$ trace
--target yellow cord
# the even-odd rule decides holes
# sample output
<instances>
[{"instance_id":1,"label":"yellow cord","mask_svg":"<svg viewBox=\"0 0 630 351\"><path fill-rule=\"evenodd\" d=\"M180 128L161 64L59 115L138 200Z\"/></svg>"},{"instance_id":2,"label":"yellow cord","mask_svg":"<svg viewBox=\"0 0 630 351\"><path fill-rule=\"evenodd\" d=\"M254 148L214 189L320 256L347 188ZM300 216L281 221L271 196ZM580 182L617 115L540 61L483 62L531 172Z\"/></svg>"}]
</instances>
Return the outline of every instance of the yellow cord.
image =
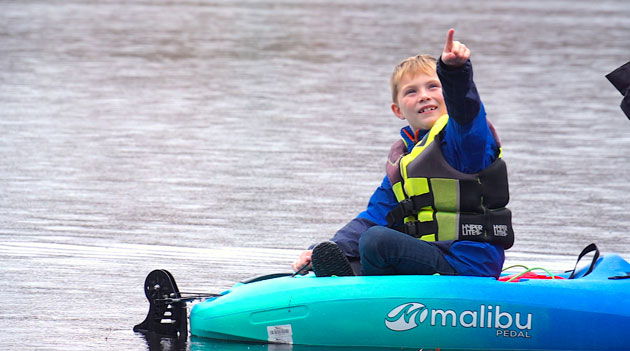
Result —
<instances>
[{"instance_id":1,"label":"yellow cord","mask_svg":"<svg viewBox=\"0 0 630 351\"><path fill-rule=\"evenodd\" d=\"M554 275L548 270L544 268L540 267L528 268L527 266L521 265L513 265L502 270L502 272L512 268L519 267L527 269L523 272L512 277L505 282L510 282L521 277L527 273L536 270L541 270L545 272L552 279L556 279Z\"/></svg>"}]
</instances>

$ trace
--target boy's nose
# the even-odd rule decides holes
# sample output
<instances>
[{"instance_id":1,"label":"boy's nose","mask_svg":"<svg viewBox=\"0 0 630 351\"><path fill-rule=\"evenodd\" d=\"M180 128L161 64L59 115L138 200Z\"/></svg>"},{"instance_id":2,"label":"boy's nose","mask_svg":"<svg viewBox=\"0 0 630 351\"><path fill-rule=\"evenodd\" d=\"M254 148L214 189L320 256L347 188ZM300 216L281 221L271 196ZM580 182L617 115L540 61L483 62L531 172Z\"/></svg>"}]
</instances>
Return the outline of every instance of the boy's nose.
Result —
<instances>
[{"instance_id":1,"label":"boy's nose","mask_svg":"<svg viewBox=\"0 0 630 351\"><path fill-rule=\"evenodd\" d=\"M425 101L429 99L430 99L429 95L428 95L426 90L421 90L418 94L418 101L420 102Z\"/></svg>"}]
</instances>

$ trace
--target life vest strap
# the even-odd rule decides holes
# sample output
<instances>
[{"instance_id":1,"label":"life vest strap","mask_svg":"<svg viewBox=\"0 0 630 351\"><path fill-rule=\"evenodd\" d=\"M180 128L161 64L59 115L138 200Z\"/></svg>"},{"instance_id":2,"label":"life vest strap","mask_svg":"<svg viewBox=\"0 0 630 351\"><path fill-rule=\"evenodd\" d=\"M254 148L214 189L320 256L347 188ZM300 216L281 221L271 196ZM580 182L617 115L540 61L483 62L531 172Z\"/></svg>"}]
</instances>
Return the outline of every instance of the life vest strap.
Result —
<instances>
[{"instance_id":1,"label":"life vest strap","mask_svg":"<svg viewBox=\"0 0 630 351\"><path fill-rule=\"evenodd\" d=\"M438 230L438 226L436 221L432 220L433 221L423 221L425 222L417 221L412 221L405 223L401 225L395 226L392 229L396 230L409 235L415 238L420 238L426 235L432 235L436 234Z\"/></svg>"},{"instance_id":2,"label":"life vest strap","mask_svg":"<svg viewBox=\"0 0 630 351\"><path fill-rule=\"evenodd\" d=\"M387 214L386 218L390 227L398 223L402 222L404 218L418 214L422 208L429 206L433 206L434 202L434 199L431 193L420 194L422 195L411 196L410 198L400 201L398 205Z\"/></svg>"}]
</instances>

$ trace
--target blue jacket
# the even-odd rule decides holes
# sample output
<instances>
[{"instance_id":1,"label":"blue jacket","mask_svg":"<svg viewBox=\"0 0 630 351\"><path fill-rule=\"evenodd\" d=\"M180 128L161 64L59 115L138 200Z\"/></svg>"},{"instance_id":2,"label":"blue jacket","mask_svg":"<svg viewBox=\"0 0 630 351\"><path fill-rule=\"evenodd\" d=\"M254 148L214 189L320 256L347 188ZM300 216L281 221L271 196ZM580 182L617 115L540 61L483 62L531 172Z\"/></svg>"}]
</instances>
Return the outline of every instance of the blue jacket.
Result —
<instances>
[{"instance_id":1,"label":"blue jacket","mask_svg":"<svg viewBox=\"0 0 630 351\"><path fill-rule=\"evenodd\" d=\"M487 123L485 111L473 80L472 66L469 60L462 68L451 69L438 60L437 72L442 84L444 98L450 118L446 127L441 149L447 162L456 169L465 173L476 173L488 167L498 156L498 145ZM443 251L445 258L459 274L477 276L499 276L504 260L504 251L500 246L484 243L468 241L438 242L434 243ZM367 208L334 235L332 241L336 242L348 257L359 259L358 242L360 235L374 225L387 226L386 216L398 203L393 192L392 187L386 175L381 184L374 192L369 201ZM409 152L428 130L420 131L418 137L414 136L413 130L408 126L401 130L401 136L407 143Z\"/></svg>"}]
</instances>

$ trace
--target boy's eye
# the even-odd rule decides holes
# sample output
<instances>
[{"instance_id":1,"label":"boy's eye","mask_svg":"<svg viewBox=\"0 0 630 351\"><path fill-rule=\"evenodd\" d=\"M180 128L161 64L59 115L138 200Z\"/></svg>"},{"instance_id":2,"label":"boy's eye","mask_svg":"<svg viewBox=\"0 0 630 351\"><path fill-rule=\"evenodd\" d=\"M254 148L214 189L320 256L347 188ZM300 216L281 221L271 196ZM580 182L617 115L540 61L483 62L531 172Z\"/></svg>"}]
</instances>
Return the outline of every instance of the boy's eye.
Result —
<instances>
[{"instance_id":1,"label":"boy's eye","mask_svg":"<svg viewBox=\"0 0 630 351\"><path fill-rule=\"evenodd\" d=\"M430 84L429 84L428 88L433 89L437 88L441 88L440 84L434 83Z\"/></svg>"},{"instance_id":2,"label":"boy's eye","mask_svg":"<svg viewBox=\"0 0 630 351\"><path fill-rule=\"evenodd\" d=\"M409 90L405 90L404 95L407 95L415 93L415 89L407 89Z\"/></svg>"}]
</instances>

